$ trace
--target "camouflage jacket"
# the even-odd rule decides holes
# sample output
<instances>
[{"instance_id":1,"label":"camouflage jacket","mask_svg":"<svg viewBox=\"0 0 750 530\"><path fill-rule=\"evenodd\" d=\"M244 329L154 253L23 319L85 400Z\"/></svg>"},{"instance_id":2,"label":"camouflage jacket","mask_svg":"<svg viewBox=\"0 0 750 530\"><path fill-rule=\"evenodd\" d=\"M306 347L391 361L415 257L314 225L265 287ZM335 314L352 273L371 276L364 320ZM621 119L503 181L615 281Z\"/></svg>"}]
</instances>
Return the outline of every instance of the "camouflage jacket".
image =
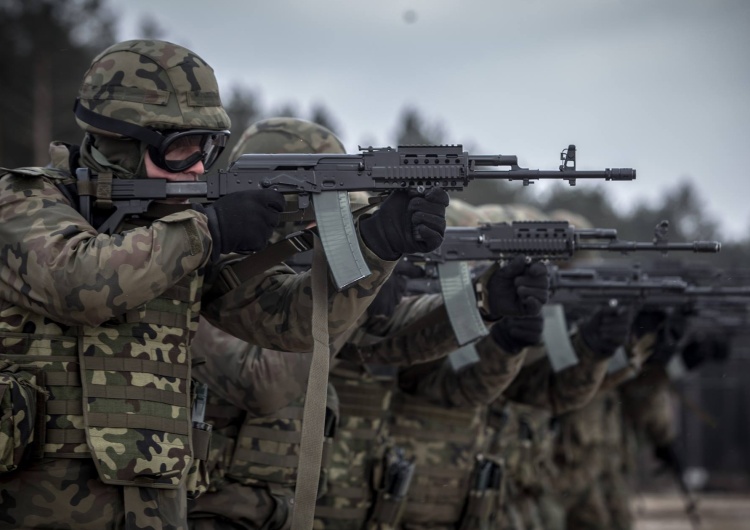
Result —
<instances>
[{"instance_id":1,"label":"camouflage jacket","mask_svg":"<svg viewBox=\"0 0 750 530\"><path fill-rule=\"evenodd\" d=\"M549 360L546 356L528 364L521 369L518 375L503 393L504 397L512 401L546 409L557 415L583 406L592 398L606 374L608 359L602 360L588 347L578 334L573 334L572 343L579 362L575 365L558 372L554 371Z\"/></svg>"},{"instance_id":2,"label":"camouflage jacket","mask_svg":"<svg viewBox=\"0 0 750 530\"><path fill-rule=\"evenodd\" d=\"M455 370L450 358L421 364L402 370L399 374L399 387L408 394L425 399L438 407L474 407L487 404L495 400L516 377L524 359L523 350L517 354L509 354L502 349L490 335L476 342L474 349L478 357L475 362L462 366Z\"/></svg>"}]
</instances>

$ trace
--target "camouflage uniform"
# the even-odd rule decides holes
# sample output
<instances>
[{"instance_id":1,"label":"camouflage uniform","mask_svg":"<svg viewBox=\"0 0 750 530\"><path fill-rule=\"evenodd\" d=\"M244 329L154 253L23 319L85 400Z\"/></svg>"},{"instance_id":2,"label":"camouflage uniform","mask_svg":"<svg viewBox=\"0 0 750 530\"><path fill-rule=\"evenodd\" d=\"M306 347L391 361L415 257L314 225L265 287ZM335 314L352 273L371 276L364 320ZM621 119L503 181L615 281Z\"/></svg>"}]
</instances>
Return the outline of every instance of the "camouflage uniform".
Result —
<instances>
[{"instance_id":1,"label":"camouflage uniform","mask_svg":"<svg viewBox=\"0 0 750 530\"><path fill-rule=\"evenodd\" d=\"M13 472L0 475L0 527L153 528L186 528L185 490L195 473L190 413L191 399L189 342L201 314L227 331L263 347L293 351L310 351L310 278L277 266L203 307L204 275L213 245L204 213L188 208L165 216L145 216L136 223L121 227L111 236L97 234L58 184L72 183L67 157L56 152L53 158L63 164L57 167L2 170L0 181L0 248L5 266L0 273L0 356L39 373L50 396L37 435L44 458L29 461ZM131 41L115 45L96 57L80 91L82 108L163 129L188 128L224 129L230 124L221 106L213 72L197 55L176 45L158 41ZM122 177L144 176L145 145L111 136L81 121L88 133L82 145L80 163L96 171ZM345 332L360 315L396 263L385 262L363 248L373 275L340 294L329 288L330 331L332 339Z\"/></svg>"},{"instance_id":2,"label":"camouflage uniform","mask_svg":"<svg viewBox=\"0 0 750 530\"><path fill-rule=\"evenodd\" d=\"M573 366L555 373L544 348L529 349L523 366L516 377L505 390L502 397L491 404L488 416L489 452L504 460L506 468L506 499L498 527L510 529L547 529L563 528L561 510L554 501L553 486L558 475L553 460L553 450L557 427L553 417L582 406L591 399L606 373L608 360L603 360L583 342L579 334L573 334L571 340L579 362ZM548 216L527 205L484 205L478 209L493 222L528 221L564 216L560 211ZM585 220L581 219L576 222L586 226Z\"/></svg>"},{"instance_id":3,"label":"camouflage uniform","mask_svg":"<svg viewBox=\"0 0 750 530\"><path fill-rule=\"evenodd\" d=\"M315 529L347 529L364 527L369 517L370 523L387 529L390 525L373 522L382 515L383 493L379 491L392 445L387 418L393 397L396 371L386 365L395 363L408 364L447 354L458 346L448 321L440 295L406 297L387 320L403 329L405 324L433 311L439 311L439 316L432 323L408 333L402 333L381 319L377 330L368 334L358 332L356 355L360 362L338 362L332 372L332 380L341 398L341 417L333 447L326 494L319 501L316 513ZM447 224L456 224L456 219L473 209L462 201L453 198L446 212ZM390 337L383 341L377 337Z\"/></svg>"},{"instance_id":4,"label":"camouflage uniform","mask_svg":"<svg viewBox=\"0 0 750 530\"><path fill-rule=\"evenodd\" d=\"M565 510L566 525L570 528L617 529L626 530L632 526L627 498L627 482L624 476L627 441L627 434L623 428L622 398L616 386L631 378L633 373L652 352L655 341L655 333L648 333L636 341L626 349L630 362L629 366L617 372L608 373L595 397L584 407L560 417L561 436L555 450L555 462L560 473L556 482L557 498ZM626 382L623 386L631 385Z\"/></svg>"}]
</instances>

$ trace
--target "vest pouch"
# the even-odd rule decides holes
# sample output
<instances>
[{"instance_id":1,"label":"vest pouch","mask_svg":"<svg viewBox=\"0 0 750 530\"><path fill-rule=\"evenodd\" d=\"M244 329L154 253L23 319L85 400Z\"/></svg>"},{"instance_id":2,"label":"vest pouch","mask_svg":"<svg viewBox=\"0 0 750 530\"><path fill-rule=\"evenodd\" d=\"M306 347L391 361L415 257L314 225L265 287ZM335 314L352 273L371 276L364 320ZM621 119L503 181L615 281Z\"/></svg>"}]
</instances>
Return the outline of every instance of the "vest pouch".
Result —
<instances>
[{"instance_id":1,"label":"vest pouch","mask_svg":"<svg viewBox=\"0 0 750 530\"><path fill-rule=\"evenodd\" d=\"M416 466L413 458L407 460L404 450L399 447L391 447L386 452L382 462L381 479L377 488L374 503L366 527L371 530L385 530L397 528L403 515Z\"/></svg>"},{"instance_id":2,"label":"vest pouch","mask_svg":"<svg viewBox=\"0 0 750 530\"><path fill-rule=\"evenodd\" d=\"M170 489L179 489L185 485L185 480L193 462L189 356L185 344L178 344L179 354L169 357L160 355L159 345L167 344L180 329L151 325L156 337L144 346L137 345L131 323L97 328L84 327L81 334L79 359L83 397L83 412L87 443L101 480L104 484ZM142 350L144 359L135 357L136 347Z\"/></svg>"},{"instance_id":3,"label":"vest pouch","mask_svg":"<svg viewBox=\"0 0 750 530\"><path fill-rule=\"evenodd\" d=\"M0 473L11 472L20 466L24 458L41 456L41 447L44 424L44 404L47 393L42 387L40 379L42 375L38 368L28 365L19 365L7 360L0 360Z\"/></svg>"},{"instance_id":4,"label":"vest pouch","mask_svg":"<svg viewBox=\"0 0 750 530\"><path fill-rule=\"evenodd\" d=\"M192 434L193 448L193 460L187 475L186 483L187 495L189 499L194 499L209 490L210 481L209 468L209 457L211 453L211 436L212 426L207 423L194 421Z\"/></svg>"},{"instance_id":5,"label":"vest pouch","mask_svg":"<svg viewBox=\"0 0 750 530\"><path fill-rule=\"evenodd\" d=\"M504 485L504 465L502 461L488 458L477 459L472 481L472 487L468 494L463 514L458 529L463 530L485 530L496 527L499 508L502 506Z\"/></svg>"}]
</instances>

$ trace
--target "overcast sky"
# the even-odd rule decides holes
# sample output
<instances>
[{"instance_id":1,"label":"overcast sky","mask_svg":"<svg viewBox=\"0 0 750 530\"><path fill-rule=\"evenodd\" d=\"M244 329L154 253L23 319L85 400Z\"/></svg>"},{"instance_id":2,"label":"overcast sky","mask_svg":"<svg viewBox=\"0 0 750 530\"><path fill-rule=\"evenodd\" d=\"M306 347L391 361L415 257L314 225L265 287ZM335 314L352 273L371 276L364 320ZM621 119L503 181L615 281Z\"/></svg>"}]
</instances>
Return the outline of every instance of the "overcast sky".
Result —
<instances>
[{"instance_id":1,"label":"overcast sky","mask_svg":"<svg viewBox=\"0 0 750 530\"><path fill-rule=\"evenodd\" d=\"M233 83L256 88L266 109L294 100L305 115L313 102L324 102L341 125L341 135L348 149L355 151L358 143L393 144L398 113L406 105L416 106L427 119L443 122L450 143L471 143L479 154L516 154L525 166L547 169L557 168L559 151L571 142L578 146L579 168L633 167L638 170L637 182L606 183L616 204L624 208L656 196L682 179L692 179L706 199L710 212L732 236L745 236L750 219L750 0L382 0L366 2L355 0L259 1L131 0L111 3L121 20L119 39L136 38L143 19L151 16L166 32L165 39L190 47L214 67L226 100Z\"/></svg>"}]
</instances>

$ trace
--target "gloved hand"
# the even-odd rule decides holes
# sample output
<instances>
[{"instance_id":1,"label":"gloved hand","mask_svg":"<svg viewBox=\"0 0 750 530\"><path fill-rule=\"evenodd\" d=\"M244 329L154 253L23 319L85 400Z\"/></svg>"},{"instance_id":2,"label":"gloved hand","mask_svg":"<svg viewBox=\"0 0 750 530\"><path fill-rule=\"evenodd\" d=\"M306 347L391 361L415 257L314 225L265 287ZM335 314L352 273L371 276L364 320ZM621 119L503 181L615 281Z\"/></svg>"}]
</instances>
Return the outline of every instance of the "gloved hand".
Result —
<instances>
[{"instance_id":1,"label":"gloved hand","mask_svg":"<svg viewBox=\"0 0 750 530\"><path fill-rule=\"evenodd\" d=\"M712 345L707 341L702 341L695 339L686 344L681 353L683 362L685 366L689 371L697 367L708 359Z\"/></svg>"},{"instance_id":2,"label":"gloved hand","mask_svg":"<svg viewBox=\"0 0 750 530\"><path fill-rule=\"evenodd\" d=\"M638 312L633 320L632 331L634 335L639 339L649 333L657 331L664 323L667 319L667 315L663 310L647 308Z\"/></svg>"},{"instance_id":3,"label":"gloved hand","mask_svg":"<svg viewBox=\"0 0 750 530\"><path fill-rule=\"evenodd\" d=\"M212 260L216 261L221 254L237 252L255 252L264 248L271 236L274 228L279 224L280 214L284 210L285 202L282 194L272 190L261 190L257 191L240 191L228 194L208 205L197 204L193 207L208 217L208 226L213 242Z\"/></svg>"},{"instance_id":4,"label":"gloved hand","mask_svg":"<svg viewBox=\"0 0 750 530\"><path fill-rule=\"evenodd\" d=\"M487 291L489 311L488 318L492 320L498 319L503 316L532 316L540 313L542 305L547 302L549 295L549 275L547 267L541 262L527 263L524 257L518 256L503 267L494 272L487 283Z\"/></svg>"},{"instance_id":5,"label":"gloved hand","mask_svg":"<svg viewBox=\"0 0 750 530\"><path fill-rule=\"evenodd\" d=\"M360 232L365 244L381 259L391 261L399 259L403 254L429 252L439 247L442 243L446 225L445 210L449 202L448 194L442 188L430 188L423 196L415 191L400 190L392 192L373 215L361 221Z\"/></svg>"},{"instance_id":6,"label":"gloved hand","mask_svg":"<svg viewBox=\"0 0 750 530\"><path fill-rule=\"evenodd\" d=\"M424 269L403 259L399 261L388 280L384 283L372 303L368 306L367 311L369 317L386 316L392 315L396 307L404 296L406 295L408 279L413 278L419 278L423 277L425 273Z\"/></svg>"},{"instance_id":7,"label":"gloved hand","mask_svg":"<svg viewBox=\"0 0 750 530\"><path fill-rule=\"evenodd\" d=\"M624 345L627 340L631 325L631 313L624 307L606 307L598 310L579 327L582 340L596 355L600 359L605 359L611 357L619 346Z\"/></svg>"},{"instance_id":8,"label":"gloved hand","mask_svg":"<svg viewBox=\"0 0 750 530\"><path fill-rule=\"evenodd\" d=\"M491 335L497 344L505 351L512 354L519 353L523 348L537 344L541 342L544 321L542 315L536 315L525 317L505 317L491 326Z\"/></svg>"}]
</instances>

